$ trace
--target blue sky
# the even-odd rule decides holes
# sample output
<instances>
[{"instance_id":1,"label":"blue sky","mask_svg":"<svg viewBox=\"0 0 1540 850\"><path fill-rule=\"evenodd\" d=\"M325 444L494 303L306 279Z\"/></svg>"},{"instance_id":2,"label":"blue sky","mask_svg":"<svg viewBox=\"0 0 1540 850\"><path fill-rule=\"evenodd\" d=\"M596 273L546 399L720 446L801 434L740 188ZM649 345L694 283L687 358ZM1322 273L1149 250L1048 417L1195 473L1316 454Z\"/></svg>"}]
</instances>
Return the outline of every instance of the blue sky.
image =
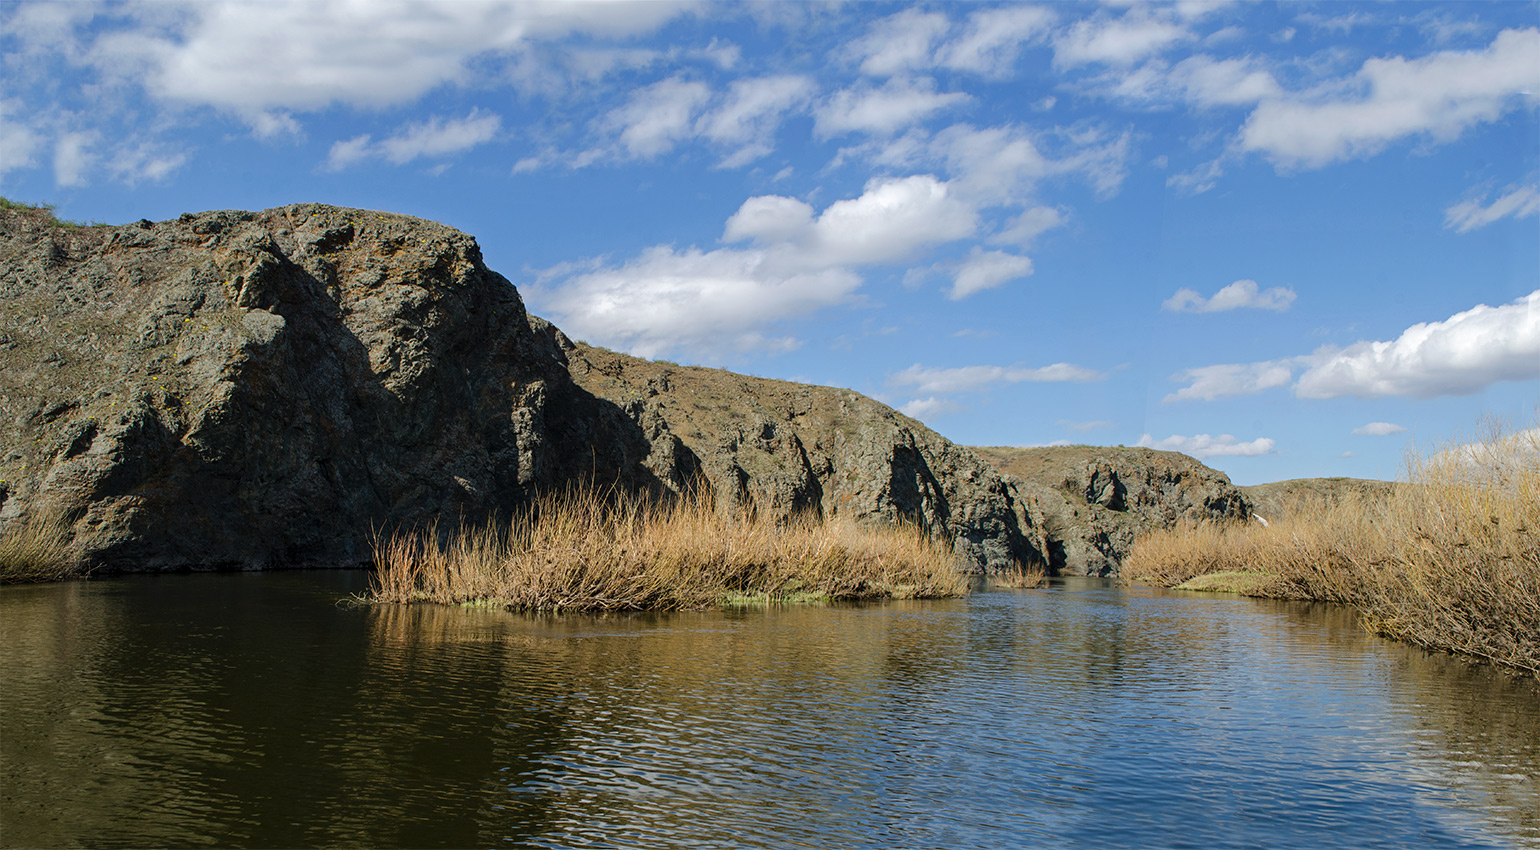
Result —
<instances>
[{"instance_id":1,"label":"blue sky","mask_svg":"<svg viewBox=\"0 0 1540 850\"><path fill-rule=\"evenodd\" d=\"M1243 484L1318 474L1394 478L1407 447L1472 434L1485 415L1533 425L1540 396L1540 15L1536 3L812 4L365 2L327 3L7 3L0 7L0 194L56 204L61 217L117 223L216 208L256 209L307 200L382 209L443 221L478 236L488 263L517 284L531 308L582 340L647 356L856 389L905 410L955 441L970 444L1142 444L1191 452Z\"/></svg>"}]
</instances>

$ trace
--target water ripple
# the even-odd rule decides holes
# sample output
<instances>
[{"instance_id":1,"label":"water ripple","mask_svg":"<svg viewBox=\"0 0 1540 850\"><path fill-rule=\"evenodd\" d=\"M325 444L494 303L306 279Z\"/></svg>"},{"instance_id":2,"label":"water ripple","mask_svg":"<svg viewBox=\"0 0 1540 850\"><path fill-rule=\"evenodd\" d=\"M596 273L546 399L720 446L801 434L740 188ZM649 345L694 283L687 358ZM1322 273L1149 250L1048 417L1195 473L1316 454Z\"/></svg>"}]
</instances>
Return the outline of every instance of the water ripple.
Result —
<instances>
[{"instance_id":1,"label":"water ripple","mask_svg":"<svg viewBox=\"0 0 1540 850\"><path fill-rule=\"evenodd\" d=\"M1044 591L983 593L968 600L855 607L800 607L639 617L532 617L447 607L361 609L333 604L363 580L355 573L116 580L0 591L0 773L0 842L8 846L1047 847L1540 847L1540 695L1533 684L1361 634L1343 609L1065 583Z\"/></svg>"}]
</instances>

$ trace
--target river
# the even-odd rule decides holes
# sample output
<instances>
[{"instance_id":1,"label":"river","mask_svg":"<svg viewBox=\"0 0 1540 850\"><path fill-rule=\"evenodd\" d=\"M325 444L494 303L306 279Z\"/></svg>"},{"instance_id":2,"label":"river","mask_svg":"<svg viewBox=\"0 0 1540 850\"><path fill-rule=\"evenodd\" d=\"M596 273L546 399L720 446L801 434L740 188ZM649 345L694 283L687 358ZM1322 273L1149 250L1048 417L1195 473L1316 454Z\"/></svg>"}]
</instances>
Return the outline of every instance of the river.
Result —
<instances>
[{"instance_id":1,"label":"river","mask_svg":"<svg viewBox=\"0 0 1540 850\"><path fill-rule=\"evenodd\" d=\"M55 585L0 588L0 844L10 847L1047 847L1540 847L1540 689L1536 683L1362 634L1345 608L1112 586L1095 580L1060 580L1042 590L981 592L963 600L745 609L661 615L549 617L445 606L367 607L345 601L367 585L364 572L326 571L110 578Z\"/></svg>"}]
</instances>

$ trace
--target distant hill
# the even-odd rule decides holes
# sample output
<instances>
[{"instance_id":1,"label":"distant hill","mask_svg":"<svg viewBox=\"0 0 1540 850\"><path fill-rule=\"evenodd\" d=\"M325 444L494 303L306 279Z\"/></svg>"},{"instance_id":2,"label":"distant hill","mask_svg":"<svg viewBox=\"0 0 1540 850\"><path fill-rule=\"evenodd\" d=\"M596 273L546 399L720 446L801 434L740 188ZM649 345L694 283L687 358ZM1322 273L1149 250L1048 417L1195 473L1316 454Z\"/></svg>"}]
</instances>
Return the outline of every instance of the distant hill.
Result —
<instances>
[{"instance_id":1,"label":"distant hill","mask_svg":"<svg viewBox=\"0 0 1540 850\"><path fill-rule=\"evenodd\" d=\"M971 447L1003 473L1035 522L1055 572L1086 575L1115 575L1136 537L1152 528L1170 528L1181 521L1244 521L1251 509L1247 496L1223 474L1184 454L1143 448L1070 446L1066 447Z\"/></svg>"}]
</instances>

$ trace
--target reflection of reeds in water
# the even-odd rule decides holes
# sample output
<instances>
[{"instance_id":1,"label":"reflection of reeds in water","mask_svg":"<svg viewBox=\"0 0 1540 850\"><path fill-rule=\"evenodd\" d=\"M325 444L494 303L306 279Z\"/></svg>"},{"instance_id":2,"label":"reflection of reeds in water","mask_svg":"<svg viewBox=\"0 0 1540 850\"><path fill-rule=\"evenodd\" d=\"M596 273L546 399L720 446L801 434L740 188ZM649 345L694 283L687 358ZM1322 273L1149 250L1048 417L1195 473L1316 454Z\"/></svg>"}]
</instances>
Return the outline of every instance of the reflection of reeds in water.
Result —
<instances>
[{"instance_id":1,"label":"reflection of reeds in water","mask_svg":"<svg viewBox=\"0 0 1540 850\"><path fill-rule=\"evenodd\" d=\"M0 583L12 583L54 581L69 577L79 569L79 559L71 544L71 532L68 524L56 517L41 516L12 522L0 536Z\"/></svg>"},{"instance_id":2,"label":"reflection of reeds in water","mask_svg":"<svg viewBox=\"0 0 1540 850\"><path fill-rule=\"evenodd\" d=\"M478 602L521 610L574 611L674 610L699 608L723 602L938 597L959 595L966 589L949 546L913 526L879 527L838 517L825 521L800 517L783 523L752 516L729 516L717 511L706 497L694 496L666 504L621 494L604 494L588 489L548 496L507 522L442 535L437 528L391 535L376 542L376 575L371 599L382 602Z\"/></svg>"},{"instance_id":3,"label":"reflection of reeds in water","mask_svg":"<svg viewBox=\"0 0 1540 850\"><path fill-rule=\"evenodd\" d=\"M1302 504L1269 525L1190 526L1142 537L1124 563L1124 576L1166 586L1225 587L1256 595L1331 601L1359 606L1364 624L1376 633L1432 649L1453 650L1540 675L1540 427L1515 434L1494 433L1476 449L1465 447L1411 459L1409 482L1383 501L1350 495L1338 501Z\"/></svg>"}]
</instances>

